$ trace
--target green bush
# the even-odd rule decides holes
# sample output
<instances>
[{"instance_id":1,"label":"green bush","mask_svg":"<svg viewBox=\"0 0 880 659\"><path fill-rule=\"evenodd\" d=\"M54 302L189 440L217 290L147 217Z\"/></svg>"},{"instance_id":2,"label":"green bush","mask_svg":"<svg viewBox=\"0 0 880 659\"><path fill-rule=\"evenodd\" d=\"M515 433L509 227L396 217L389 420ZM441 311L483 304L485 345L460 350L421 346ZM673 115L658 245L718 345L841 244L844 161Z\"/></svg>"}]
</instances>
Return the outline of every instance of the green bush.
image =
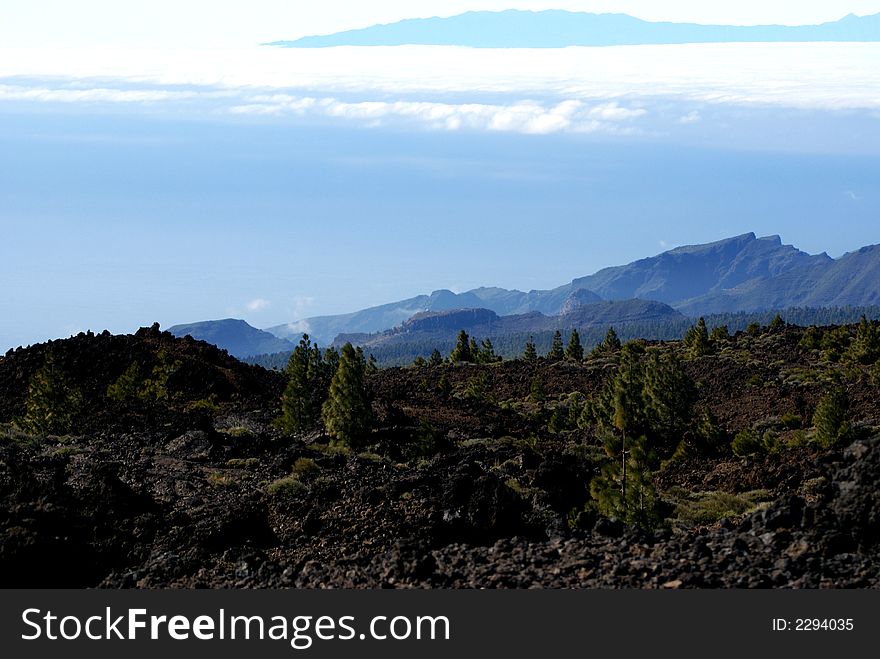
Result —
<instances>
[{"instance_id":1,"label":"green bush","mask_svg":"<svg viewBox=\"0 0 880 659\"><path fill-rule=\"evenodd\" d=\"M740 457L745 457L758 454L770 454L778 452L782 446L779 437L775 432L768 430L760 435L754 430L745 430L737 434L731 446L733 453Z\"/></svg>"},{"instance_id":2,"label":"green bush","mask_svg":"<svg viewBox=\"0 0 880 659\"><path fill-rule=\"evenodd\" d=\"M240 458L236 458L228 460L226 464L228 468L233 468L248 469L256 467L259 463L258 459L253 457L244 459Z\"/></svg>"},{"instance_id":3,"label":"green bush","mask_svg":"<svg viewBox=\"0 0 880 659\"><path fill-rule=\"evenodd\" d=\"M722 519L737 517L755 509L760 502L768 500L771 496L768 492L761 490L740 494L735 494L719 491L690 493L679 488L669 493L675 504L673 518L687 526L712 524Z\"/></svg>"},{"instance_id":4,"label":"green bush","mask_svg":"<svg viewBox=\"0 0 880 659\"><path fill-rule=\"evenodd\" d=\"M320 468L313 459L305 457L301 457L294 462L293 469L293 475L302 480L308 480L316 476L320 472Z\"/></svg>"},{"instance_id":5,"label":"green bush","mask_svg":"<svg viewBox=\"0 0 880 659\"><path fill-rule=\"evenodd\" d=\"M295 476L288 476L276 480L269 484L266 490L269 495L276 498L293 498L307 490L307 486L303 483Z\"/></svg>"}]
</instances>

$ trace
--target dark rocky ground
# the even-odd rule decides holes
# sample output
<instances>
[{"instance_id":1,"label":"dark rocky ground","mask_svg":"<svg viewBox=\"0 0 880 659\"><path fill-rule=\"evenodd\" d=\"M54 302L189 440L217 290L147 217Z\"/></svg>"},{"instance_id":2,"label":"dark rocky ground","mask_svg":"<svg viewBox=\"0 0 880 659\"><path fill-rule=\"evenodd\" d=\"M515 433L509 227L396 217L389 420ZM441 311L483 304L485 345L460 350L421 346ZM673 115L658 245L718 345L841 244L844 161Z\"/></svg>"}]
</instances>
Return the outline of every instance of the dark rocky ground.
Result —
<instances>
[{"instance_id":1,"label":"dark rocky ground","mask_svg":"<svg viewBox=\"0 0 880 659\"><path fill-rule=\"evenodd\" d=\"M0 360L0 581L6 587L825 587L875 587L880 585L880 448L880 391L858 367L844 373L856 432L853 439L825 451L798 441L773 454L740 458L725 449L717 455L676 460L654 476L668 519L655 531L637 529L583 510L601 459L597 439L581 429L548 433L545 423L554 406L574 391L588 397L598 390L613 365L600 358L583 364L507 362L497 365L383 370L369 380L376 422L369 446L357 453L336 449L321 434L287 437L273 427L284 382L280 375L241 363L209 345L145 328L133 336L84 335L9 353ZM822 390L822 378L838 366L823 364L819 355L798 345L802 330L791 328L758 336L739 335L720 354L689 361L685 367L699 386L698 410L711 409L729 436L744 428L771 426L786 414L809 419ZM25 434L11 422L24 411L29 382L50 351L86 400L71 435ZM173 364L162 400L112 402L104 392L135 361L148 371L160 363ZM682 500L702 493L739 496L755 504L719 519L683 515ZM486 378L490 395L479 401L455 395L476 376ZM541 378L548 402L537 404L527 400L534 376ZM270 485L297 468L296 485L280 491ZM427 431L433 439L431 451L412 449Z\"/></svg>"}]
</instances>

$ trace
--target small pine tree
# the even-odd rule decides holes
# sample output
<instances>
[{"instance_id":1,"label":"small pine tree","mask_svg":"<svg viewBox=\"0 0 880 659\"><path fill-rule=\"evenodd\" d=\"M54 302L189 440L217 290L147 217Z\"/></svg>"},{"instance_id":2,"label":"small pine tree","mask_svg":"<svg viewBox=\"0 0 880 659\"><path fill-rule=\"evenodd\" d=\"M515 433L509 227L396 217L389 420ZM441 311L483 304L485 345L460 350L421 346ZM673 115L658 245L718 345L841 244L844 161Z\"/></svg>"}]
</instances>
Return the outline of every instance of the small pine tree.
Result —
<instances>
[{"instance_id":1,"label":"small pine tree","mask_svg":"<svg viewBox=\"0 0 880 659\"><path fill-rule=\"evenodd\" d=\"M695 358L710 354L711 352L711 345L705 319L701 317L696 324L689 329L684 338L684 344L691 356Z\"/></svg>"},{"instance_id":2,"label":"small pine tree","mask_svg":"<svg viewBox=\"0 0 880 659\"><path fill-rule=\"evenodd\" d=\"M432 352L429 359L428 364L431 367L439 366L443 364L443 359L442 355L439 350L435 348Z\"/></svg>"},{"instance_id":3,"label":"small pine tree","mask_svg":"<svg viewBox=\"0 0 880 659\"><path fill-rule=\"evenodd\" d=\"M828 448L836 443L850 432L849 407L849 401L845 390L841 387L836 387L825 393L818 403L813 416L813 424L816 430L815 439L821 447Z\"/></svg>"},{"instance_id":4,"label":"small pine tree","mask_svg":"<svg viewBox=\"0 0 880 659\"><path fill-rule=\"evenodd\" d=\"M606 352L616 352L623 346L616 332L613 327L609 327L602 345Z\"/></svg>"},{"instance_id":5,"label":"small pine tree","mask_svg":"<svg viewBox=\"0 0 880 659\"><path fill-rule=\"evenodd\" d=\"M786 323L779 313L775 315L768 328L772 331L777 331L782 329L786 327Z\"/></svg>"},{"instance_id":6,"label":"small pine tree","mask_svg":"<svg viewBox=\"0 0 880 659\"><path fill-rule=\"evenodd\" d=\"M556 330L553 336L550 350L547 355L548 360L553 362L562 361L564 358L564 352L562 336L560 331Z\"/></svg>"},{"instance_id":7,"label":"small pine tree","mask_svg":"<svg viewBox=\"0 0 880 659\"><path fill-rule=\"evenodd\" d=\"M599 512L605 516L618 518L626 523L652 529L660 521L657 509L658 496L652 481L652 467L656 460L656 454L647 447L646 437L638 437L627 447L625 459L620 462L610 461L603 466L599 475L592 480L590 486L590 493Z\"/></svg>"},{"instance_id":8,"label":"small pine tree","mask_svg":"<svg viewBox=\"0 0 880 659\"><path fill-rule=\"evenodd\" d=\"M643 397L645 409L652 438L661 438L668 444L674 445L679 441L690 423L692 415L692 407L697 398L696 385L683 369L678 359L673 355L662 358L655 353L647 361L644 372Z\"/></svg>"},{"instance_id":9,"label":"small pine tree","mask_svg":"<svg viewBox=\"0 0 880 659\"><path fill-rule=\"evenodd\" d=\"M356 351L350 343L346 343L341 350L339 366L331 381L328 397L322 407L322 417L328 433L340 444L353 448L357 448L369 432L372 417L365 387L365 375L366 363L361 352Z\"/></svg>"},{"instance_id":10,"label":"small pine tree","mask_svg":"<svg viewBox=\"0 0 880 659\"><path fill-rule=\"evenodd\" d=\"M24 416L16 421L16 425L28 432L42 434L65 434L71 432L75 423L83 408L84 400L81 391L74 386L62 368L56 364L54 356L50 352L42 366L32 377L29 384Z\"/></svg>"},{"instance_id":11,"label":"small pine tree","mask_svg":"<svg viewBox=\"0 0 880 659\"><path fill-rule=\"evenodd\" d=\"M537 374L532 379L530 385L530 392L529 397L532 402L537 403L542 403L545 399L545 393L542 380Z\"/></svg>"},{"instance_id":12,"label":"small pine tree","mask_svg":"<svg viewBox=\"0 0 880 659\"><path fill-rule=\"evenodd\" d=\"M536 348L533 337L530 337L529 341L526 343L523 355L523 359L526 361L537 361L537 353Z\"/></svg>"},{"instance_id":13,"label":"small pine tree","mask_svg":"<svg viewBox=\"0 0 880 659\"><path fill-rule=\"evenodd\" d=\"M584 352L577 329L573 329L565 353L565 358L567 361L578 362L582 361L584 356Z\"/></svg>"},{"instance_id":14,"label":"small pine tree","mask_svg":"<svg viewBox=\"0 0 880 659\"><path fill-rule=\"evenodd\" d=\"M712 329L709 337L712 344L717 346L719 344L726 343L731 339L728 325L721 325Z\"/></svg>"},{"instance_id":15,"label":"small pine tree","mask_svg":"<svg viewBox=\"0 0 880 659\"><path fill-rule=\"evenodd\" d=\"M482 363L483 359L479 345L474 337L471 337L469 341L469 349L471 357L470 361L472 361L475 363Z\"/></svg>"},{"instance_id":16,"label":"small pine tree","mask_svg":"<svg viewBox=\"0 0 880 659\"><path fill-rule=\"evenodd\" d=\"M846 353L846 357L850 360L865 365L871 365L877 362L880 357L880 328L877 323L868 321L863 314L856 330L856 336Z\"/></svg>"},{"instance_id":17,"label":"small pine tree","mask_svg":"<svg viewBox=\"0 0 880 659\"><path fill-rule=\"evenodd\" d=\"M591 353L591 357L600 357L609 355L617 352L622 346L621 342L616 332L613 327L609 327L602 342L595 346L595 347Z\"/></svg>"},{"instance_id":18,"label":"small pine tree","mask_svg":"<svg viewBox=\"0 0 880 659\"><path fill-rule=\"evenodd\" d=\"M377 374L379 370L376 359L373 354L370 354L366 362L365 371L365 375L372 375Z\"/></svg>"},{"instance_id":19,"label":"small pine tree","mask_svg":"<svg viewBox=\"0 0 880 659\"><path fill-rule=\"evenodd\" d=\"M322 388L325 371L325 362L318 346L312 344L308 334L304 334L290 357L285 371L288 381L282 396L282 414L278 422L283 430L294 433L312 430L317 427L320 417L320 399L316 397L316 391ZM327 357L333 356L328 348Z\"/></svg>"},{"instance_id":20,"label":"small pine tree","mask_svg":"<svg viewBox=\"0 0 880 659\"><path fill-rule=\"evenodd\" d=\"M107 398L117 401L124 401L138 397L142 382L140 365L136 362L132 362L125 372L123 372L115 382L108 386L106 393Z\"/></svg>"},{"instance_id":21,"label":"small pine tree","mask_svg":"<svg viewBox=\"0 0 880 659\"><path fill-rule=\"evenodd\" d=\"M448 399L452 391L452 386L446 374L444 373L438 383L437 388L437 392L442 399Z\"/></svg>"},{"instance_id":22,"label":"small pine tree","mask_svg":"<svg viewBox=\"0 0 880 659\"><path fill-rule=\"evenodd\" d=\"M473 362L473 356L471 350L469 335L463 330L461 330L458 335L456 346L451 353L449 358L451 362Z\"/></svg>"},{"instance_id":23,"label":"small pine tree","mask_svg":"<svg viewBox=\"0 0 880 659\"><path fill-rule=\"evenodd\" d=\"M419 355L413 360L412 366L416 368L423 368L427 365L427 361L423 357Z\"/></svg>"},{"instance_id":24,"label":"small pine tree","mask_svg":"<svg viewBox=\"0 0 880 659\"><path fill-rule=\"evenodd\" d=\"M479 354L481 363L496 363L502 361L502 358L496 354L492 341L488 338L481 342L481 349Z\"/></svg>"}]
</instances>

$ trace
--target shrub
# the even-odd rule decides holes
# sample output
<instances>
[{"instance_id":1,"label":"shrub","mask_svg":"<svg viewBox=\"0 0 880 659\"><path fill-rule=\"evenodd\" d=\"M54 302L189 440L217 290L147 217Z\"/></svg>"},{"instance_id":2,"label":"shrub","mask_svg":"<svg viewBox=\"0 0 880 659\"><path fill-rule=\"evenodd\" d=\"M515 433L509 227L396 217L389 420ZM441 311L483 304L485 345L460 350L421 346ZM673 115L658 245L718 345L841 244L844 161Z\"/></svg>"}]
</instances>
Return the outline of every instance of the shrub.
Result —
<instances>
[{"instance_id":1,"label":"shrub","mask_svg":"<svg viewBox=\"0 0 880 659\"><path fill-rule=\"evenodd\" d=\"M244 459L240 458L236 458L228 460L226 464L228 468L248 469L256 467L259 463L258 459L253 457Z\"/></svg>"},{"instance_id":2,"label":"shrub","mask_svg":"<svg viewBox=\"0 0 880 659\"><path fill-rule=\"evenodd\" d=\"M755 432L750 430L745 430L737 433L733 441L731 447L734 454L741 457L753 455L760 451L760 440Z\"/></svg>"},{"instance_id":3,"label":"shrub","mask_svg":"<svg viewBox=\"0 0 880 659\"><path fill-rule=\"evenodd\" d=\"M231 485L235 482L231 475L220 472L212 472L207 475L207 480L210 485L214 487L223 487Z\"/></svg>"},{"instance_id":4,"label":"shrub","mask_svg":"<svg viewBox=\"0 0 880 659\"><path fill-rule=\"evenodd\" d=\"M483 373L469 379L466 386L460 394L462 398L478 401L484 401L488 402L492 399L491 388L491 382L488 373Z\"/></svg>"},{"instance_id":5,"label":"shrub","mask_svg":"<svg viewBox=\"0 0 880 659\"><path fill-rule=\"evenodd\" d=\"M441 451L446 439L429 422L422 420L417 431L411 441L405 446L404 453L408 459L412 460L432 457Z\"/></svg>"},{"instance_id":6,"label":"shrub","mask_svg":"<svg viewBox=\"0 0 880 659\"><path fill-rule=\"evenodd\" d=\"M293 469L293 474L300 479L304 480L308 480L316 476L320 472L320 468L313 459L305 457L301 457L294 462Z\"/></svg>"},{"instance_id":7,"label":"shrub","mask_svg":"<svg viewBox=\"0 0 880 659\"><path fill-rule=\"evenodd\" d=\"M219 406L212 398L204 398L192 402L186 408L192 411L205 411L216 414L221 410Z\"/></svg>"},{"instance_id":8,"label":"shrub","mask_svg":"<svg viewBox=\"0 0 880 659\"><path fill-rule=\"evenodd\" d=\"M706 525L715 523L722 519L740 516L754 509L761 501L765 501L770 498L770 494L762 489L742 494L734 494L726 492L704 492L690 493L680 490L670 493L677 500L674 515L676 519L688 525Z\"/></svg>"},{"instance_id":9,"label":"shrub","mask_svg":"<svg viewBox=\"0 0 880 659\"><path fill-rule=\"evenodd\" d=\"M770 430L765 431L761 436L755 430L746 430L737 434L731 446L733 453L740 457L745 457L758 454L768 454L777 453L781 447L779 436L774 432Z\"/></svg>"},{"instance_id":10,"label":"shrub","mask_svg":"<svg viewBox=\"0 0 880 659\"><path fill-rule=\"evenodd\" d=\"M221 430L221 432L232 438L239 439L246 439L253 438L253 433L249 428L242 426L236 426Z\"/></svg>"},{"instance_id":11,"label":"shrub","mask_svg":"<svg viewBox=\"0 0 880 659\"><path fill-rule=\"evenodd\" d=\"M306 491L308 487L295 476L288 476L276 480L267 486L267 494L276 498L292 498Z\"/></svg>"},{"instance_id":12,"label":"shrub","mask_svg":"<svg viewBox=\"0 0 880 659\"><path fill-rule=\"evenodd\" d=\"M780 418L780 423L785 429L794 430L802 428L803 424L803 420L801 416L791 412L787 412Z\"/></svg>"}]
</instances>

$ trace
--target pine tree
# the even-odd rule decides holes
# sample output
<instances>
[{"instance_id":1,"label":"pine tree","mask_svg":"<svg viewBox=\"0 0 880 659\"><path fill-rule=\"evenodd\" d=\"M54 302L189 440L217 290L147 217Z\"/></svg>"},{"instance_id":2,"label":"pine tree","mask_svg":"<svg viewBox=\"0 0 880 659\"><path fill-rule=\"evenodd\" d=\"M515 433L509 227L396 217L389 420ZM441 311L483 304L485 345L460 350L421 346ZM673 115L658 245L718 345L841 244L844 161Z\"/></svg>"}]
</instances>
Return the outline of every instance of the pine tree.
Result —
<instances>
[{"instance_id":1,"label":"pine tree","mask_svg":"<svg viewBox=\"0 0 880 659\"><path fill-rule=\"evenodd\" d=\"M75 423L83 408L84 400L81 391L75 387L61 367L56 364L54 356L50 353L41 367L32 377L29 384L24 417L16 420L16 424L28 432L42 434L65 434L71 432Z\"/></svg>"},{"instance_id":2,"label":"pine tree","mask_svg":"<svg viewBox=\"0 0 880 659\"><path fill-rule=\"evenodd\" d=\"M120 375L115 382L108 386L106 396L112 400L123 401L138 397L142 382L141 371L140 365L136 362L132 362L125 372Z\"/></svg>"},{"instance_id":3,"label":"pine tree","mask_svg":"<svg viewBox=\"0 0 880 659\"><path fill-rule=\"evenodd\" d=\"M684 344L692 357L697 358L711 353L711 345L704 317L700 317L697 323L689 329L684 338Z\"/></svg>"},{"instance_id":4,"label":"pine tree","mask_svg":"<svg viewBox=\"0 0 880 659\"><path fill-rule=\"evenodd\" d=\"M603 341L594 348L591 354L592 357L599 357L612 354L621 349L621 342L616 332L613 327L609 327L603 340Z\"/></svg>"},{"instance_id":5,"label":"pine tree","mask_svg":"<svg viewBox=\"0 0 880 659\"><path fill-rule=\"evenodd\" d=\"M526 361L537 361L537 353L536 348L533 337L530 337L529 341L526 343L523 355L523 359Z\"/></svg>"},{"instance_id":6,"label":"pine tree","mask_svg":"<svg viewBox=\"0 0 880 659\"><path fill-rule=\"evenodd\" d=\"M659 439L668 444L677 445L692 419L692 407L697 397L696 385L683 369L678 359L673 355L661 357L655 353L647 360L644 372L644 403L648 418L648 431L654 439Z\"/></svg>"},{"instance_id":7,"label":"pine tree","mask_svg":"<svg viewBox=\"0 0 880 659\"><path fill-rule=\"evenodd\" d=\"M463 329L458 333L457 343L449 358L451 362L473 362L473 357L470 345L470 340L468 335Z\"/></svg>"},{"instance_id":8,"label":"pine tree","mask_svg":"<svg viewBox=\"0 0 880 659\"><path fill-rule=\"evenodd\" d=\"M431 367L439 366L443 364L443 359L442 355L439 350L435 348L432 352L429 359L428 364Z\"/></svg>"},{"instance_id":9,"label":"pine tree","mask_svg":"<svg viewBox=\"0 0 880 659\"><path fill-rule=\"evenodd\" d=\"M786 323L780 314L776 314L769 326L770 331L777 331L782 329L786 327Z\"/></svg>"},{"instance_id":10,"label":"pine tree","mask_svg":"<svg viewBox=\"0 0 880 659\"><path fill-rule=\"evenodd\" d=\"M856 330L856 336L846 353L846 357L850 360L865 365L871 365L877 362L880 357L880 328L877 323L869 321L863 314Z\"/></svg>"},{"instance_id":11,"label":"pine tree","mask_svg":"<svg viewBox=\"0 0 880 659\"><path fill-rule=\"evenodd\" d=\"M318 346L312 344L308 334L304 334L289 359L286 369L288 382L282 397L282 415L278 423L287 432L305 432L317 427L320 416L320 403L316 400L315 391L321 387L324 374L324 361Z\"/></svg>"},{"instance_id":12,"label":"pine tree","mask_svg":"<svg viewBox=\"0 0 880 659\"><path fill-rule=\"evenodd\" d=\"M710 336L710 342L715 345L728 342L731 339L728 325L720 325L712 329Z\"/></svg>"},{"instance_id":13,"label":"pine tree","mask_svg":"<svg viewBox=\"0 0 880 659\"><path fill-rule=\"evenodd\" d=\"M608 517L616 517L626 523L652 529L660 519L657 510L658 495L652 481L652 469L657 459L656 454L648 448L647 441L643 435L632 440L623 460L607 462L602 468L599 475L592 480L590 486L591 495L599 512Z\"/></svg>"},{"instance_id":14,"label":"pine tree","mask_svg":"<svg viewBox=\"0 0 880 659\"><path fill-rule=\"evenodd\" d=\"M584 352L577 329L573 329L565 353L565 359L568 361L579 362L583 360Z\"/></svg>"},{"instance_id":15,"label":"pine tree","mask_svg":"<svg viewBox=\"0 0 880 659\"><path fill-rule=\"evenodd\" d=\"M369 433L372 417L365 387L365 375L366 363L361 353L354 349L350 343L346 343L342 349L338 368L331 381L328 397L322 407L322 417L328 433L340 444L356 449Z\"/></svg>"},{"instance_id":16,"label":"pine tree","mask_svg":"<svg viewBox=\"0 0 880 659\"><path fill-rule=\"evenodd\" d=\"M827 392L820 400L814 412L813 421L816 431L816 440L822 448L827 448L833 445L850 432L849 401L845 390L841 387L836 387Z\"/></svg>"},{"instance_id":17,"label":"pine tree","mask_svg":"<svg viewBox=\"0 0 880 659\"><path fill-rule=\"evenodd\" d=\"M560 331L556 330L553 336L550 350L547 355L548 360L553 362L562 361L564 358L564 353L562 336Z\"/></svg>"},{"instance_id":18,"label":"pine tree","mask_svg":"<svg viewBox=\"0 0 880 659\"><path fill-rule=\"evenodd\" d=\"M542 380L537 374L532 379L530 385L530 392L529 397L532 402L537 403L542 403L545 399L545 393Z\"/></svg>"},{"instance_id":19,"label":"pine tree","mask_svg":"<svg viewBox=\"0 0 880 659\"><path fill-rule=\"evenodd\" d=\"M480 348L475 338L471 337L469 341L469 349L471 357L470 361L476 363L480 363L484 360L481 354Z\"/></svg>"},{"instance_id":20,"label":"pine tree","mask_svg":"<svg viewBox=\"0 0 880 659\"><path fill-rule=\"evenodd\" d=\"M494 346L491 339L487 338L481 342L481 349L479 355L479 361L486 364L495 363L502 361L501 356L497 355L495 351Z\"/></svg>"}]
</instances>

